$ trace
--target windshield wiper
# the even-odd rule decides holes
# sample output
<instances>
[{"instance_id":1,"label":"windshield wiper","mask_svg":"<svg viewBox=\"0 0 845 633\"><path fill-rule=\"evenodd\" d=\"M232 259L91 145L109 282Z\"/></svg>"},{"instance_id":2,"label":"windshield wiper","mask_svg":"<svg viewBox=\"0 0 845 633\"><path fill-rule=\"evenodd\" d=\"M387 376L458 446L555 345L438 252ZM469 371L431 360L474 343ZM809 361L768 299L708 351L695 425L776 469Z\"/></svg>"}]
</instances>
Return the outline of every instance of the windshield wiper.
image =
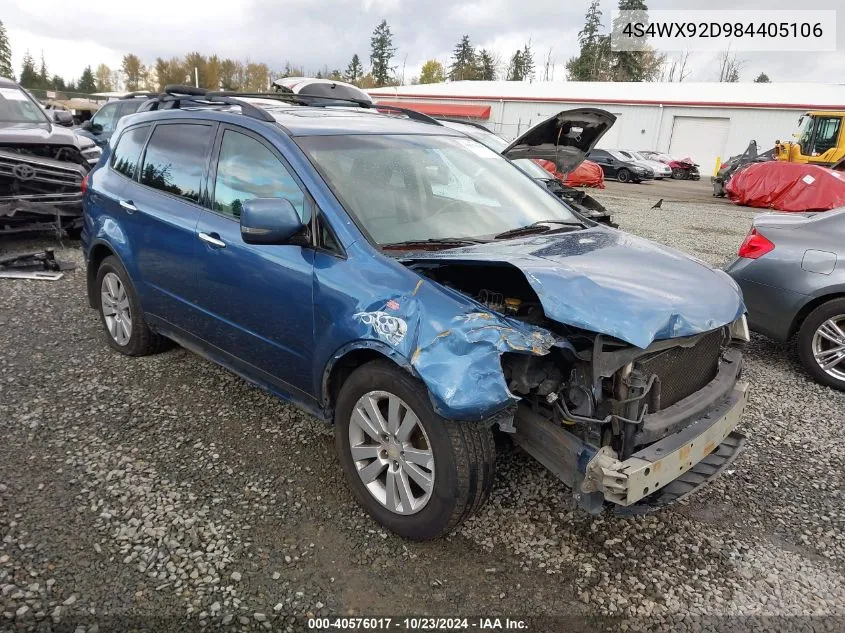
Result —
<instances>
[{"instance_id":1,"label":"windshield wiper","mask_svg":"<svg viewBox=\"0 0 845 633\"><path fill-rule=\"evenodd\" d=\"M494 239L505 239L533 233L544 233L555 229L549 226L550 224L559 225L566 227L571 227L586 228L586 225L580 222L574 221L550 220L541 220L531 224L502 232L494 236Z\"/></svg>"},{"instance_id":2,"label":"windshield wiper","mask_svg":"<svg viewBox=\"0 0 845 633\"><path fill-rule=\"evenodd\" d=\"M383 249L400 249L410 247L431 245L462 246L483 243L483 240L468 238L457 238L445 237L443 238L437 238L417 239L385 244L380 247Z\"/></svg>"}]
</instances>

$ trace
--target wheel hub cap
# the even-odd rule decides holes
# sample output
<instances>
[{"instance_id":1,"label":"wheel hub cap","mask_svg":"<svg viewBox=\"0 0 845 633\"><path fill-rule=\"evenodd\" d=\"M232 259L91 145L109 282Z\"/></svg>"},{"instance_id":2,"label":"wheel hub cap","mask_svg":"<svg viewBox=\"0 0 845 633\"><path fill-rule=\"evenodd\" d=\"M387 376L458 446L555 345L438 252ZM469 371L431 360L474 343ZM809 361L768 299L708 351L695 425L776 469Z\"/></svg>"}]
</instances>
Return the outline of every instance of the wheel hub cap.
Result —
<instances>
[{"instance_id":1,"label":"wheel hub cap","mask_svg":"<svg viewBox=\"0 0 845 633\"><path fill-rule=\"evenodd\" d=\"M435 467L433 454L429 440L416 414L400 397L385 391L371 391L360 398L354 407L349 427L349 445L357 472L369 493L382 505L392 512L404 515L413 514L423 509L430 500L434 485Z\"/></svg>"},{"instance_id":2,"label":"wheel hub cap","mask_svg":"<svg viewBox=\"0 0 845 633\"><path fill-rule=\"evenodd\" d=\"M838 380L845 380L845 315L839 315L830 318L821 324L814 334L812 342L812 349L815 361L821 369L830 376Z\"/></svg>"},{"instance_id":3,"label":"wheel hub cap","mask_svg":"<svg viewBox=\"0 0 845 633\"><path fill-rule=\"evenodd\" d=\"M128 296L125 288L120 279L116 274L109 272L103 278L101 290L101 308L105 323L110 336L119 345L126 345L131 338L132 320Z\"/></svg>"}]
</instances>

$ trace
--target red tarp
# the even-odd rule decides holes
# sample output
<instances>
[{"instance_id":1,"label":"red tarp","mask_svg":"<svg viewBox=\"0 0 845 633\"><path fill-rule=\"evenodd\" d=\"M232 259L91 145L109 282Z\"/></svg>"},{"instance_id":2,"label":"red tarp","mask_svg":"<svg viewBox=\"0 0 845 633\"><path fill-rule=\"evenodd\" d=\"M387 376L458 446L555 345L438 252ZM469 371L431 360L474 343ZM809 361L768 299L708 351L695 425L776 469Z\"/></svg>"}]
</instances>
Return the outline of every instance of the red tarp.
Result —
<instances>
[{"instance_id":1,"label":"red tarp","mask_svg":"<svg viewBox=\"0 0 845 633\"><path fill-rule=\"evenodd\" d=\"M736 173L727 183L726 192L732 202L742 205L791 212L822 211L845 206L845 173L814 165L776 161L752 164Z\"/></svg>"},{"instance_id":2,"label":"red tarp","mask_svg":"<svg viewBox=\"0 0 845 633\"><path fill-rule=\"evenodd\" d=\"M563 181L565 185L573 187L578 186L605 189L603 170L597 163L587 160L585 160L580 164L571 172L565 176L558 171L555 165L552 161L544 160L536 160L537 163L558 179Z\"/></svg>"}]
</instances>

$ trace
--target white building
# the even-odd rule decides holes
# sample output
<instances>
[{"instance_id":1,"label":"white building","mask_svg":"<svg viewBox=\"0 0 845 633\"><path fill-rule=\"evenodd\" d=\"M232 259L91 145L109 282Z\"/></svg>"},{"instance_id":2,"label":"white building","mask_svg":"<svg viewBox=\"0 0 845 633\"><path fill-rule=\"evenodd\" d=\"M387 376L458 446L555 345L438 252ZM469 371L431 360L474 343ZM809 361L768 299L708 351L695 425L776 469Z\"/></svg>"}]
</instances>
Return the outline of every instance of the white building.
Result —
<instances>
[{"instance_id":1,"label":"white building","mask_svg":"<svg viewBox=\"0 0 845 633\"><path fill-rule=\"evenodd\" d=\"M760 152L770 149L778 139L788 140L796 129L800 115L809 110L845 110L845 84L751 83L653 83L557 82L462 81L375 89L368 91L376 101L409 107L429 114L472 118L510 140L540 121L562 110L585 106L606 109L617 116L617 122L597 146L605 148L663 151L679 157L691 156L700 166L703 174L711 174L718 156L724 159L745 149L751 139L756 139Z\"/></svg>"}]
</instances>

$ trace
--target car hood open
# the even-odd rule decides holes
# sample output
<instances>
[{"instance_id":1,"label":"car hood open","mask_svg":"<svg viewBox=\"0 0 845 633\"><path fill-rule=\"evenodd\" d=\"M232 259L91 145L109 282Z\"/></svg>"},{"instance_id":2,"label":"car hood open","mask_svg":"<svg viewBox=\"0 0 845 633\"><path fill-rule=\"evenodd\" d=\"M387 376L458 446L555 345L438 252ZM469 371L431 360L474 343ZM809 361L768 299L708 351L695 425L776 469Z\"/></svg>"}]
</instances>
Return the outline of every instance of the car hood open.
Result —
<instances>
[{"instance_id":1,"label":"car hood open","mask_svg":"<svg viewBox=\"0 0 845 633\"><path fill-rule=\"evenodd\" d=\"M482 244L435 252L409 253L399 259L406 264L464 263L472 265L496 264L514 266L521 271L539 298L547 317L560 323L615 337L643 349L656 340L687 336L709 331L733 322L745 312L741 291L729 276L681 253L620 231L598 227L586 230Z\"/></svg>"},{"instance_id":2,"label":"car hood open","mask_svg":"<svg viewBox=\"0 0 845 633\"><path fill-rule=\"evenodd\" d=\"M548 160L554 162L560 172L566 174L573 170L585 159L586 155L614 123L616 119L614 115L604 110L593 108L579 108L562 111L534 126L516 139L501 153L512 160L523 158Z\"/></svg>"}]
</instances>

